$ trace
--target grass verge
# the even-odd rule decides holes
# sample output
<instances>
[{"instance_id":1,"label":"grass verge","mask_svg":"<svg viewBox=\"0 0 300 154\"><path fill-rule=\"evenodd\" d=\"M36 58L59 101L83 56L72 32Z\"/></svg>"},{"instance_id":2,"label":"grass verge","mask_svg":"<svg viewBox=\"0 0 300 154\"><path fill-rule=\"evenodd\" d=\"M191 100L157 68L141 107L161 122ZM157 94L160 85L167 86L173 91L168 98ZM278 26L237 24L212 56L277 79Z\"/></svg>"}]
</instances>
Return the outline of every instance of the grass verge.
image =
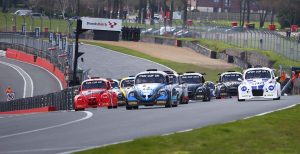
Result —
<instances>
[{"instance_id":1,"label":"grass verge","mask_svg":"<svg viewBox=\"0 0 300 154\"><path fill-rule=\"evenodd\" d=\"M209 126L191 131L192 132L178 133L167 136L161 136L147 137L134 140L135 141L93 149L78 153L81 154L91 154L95 153L100 154L107 154L111 153L116 154L130 154L134 153L145 154L156 154L160 153L169 154L212 154L210 153L219 154L240 154L238 153L245 154L264 154L268 153L277 154L285 153L294 154L300 153L300 120L299 116L300 110L300 105L296 106L296 107L262 116L230 123L218 125Z\"/></svg>"},{"instance_id":2,"label":"grass verge","mask_svg":"<svg viewBox=\"0 0 300 154\"><path fill-rule=\"evenodd\" d=\"M0 31L6 31L11 32L12 30L12 26L14 26L16 22L16 25L17 31L20 32L24 23L26 24L26 31L29 32L34 31L34 28L37 27L42 27L44 28L46 27L50 30L48 31L57 32L68 32L68 24L66 20L60 19L54 19L50 20L49 18L43 18L42 20L38 17L31 18L30 16L15 16L14 14L6 13L0 13L0 22L1 20L0 27ZM74 29L74 27L76 24L76 22L72 25ZM7 28L6 26L7 23Z\"/></svg>"},{"instance_id":3,"label":"grass verge","mask_svg":"<svg viewBox=\"0 0 300 154\"><path fill-rule=\"evenodd\" d=\"M206 68L191 64L174 62L175 61L166 60L150 56L150 55L145 54L138 51L126 48L125 47L115 46L103 43L85 40L80 41L82 42L93 45L99 46L112 50L122 53L138 57L150 60L166 66L176 71L177 72L184 72L191 71L200 72L204 72L207 74L205 78L207 79L205 80L216 81L218 77L218 74L224 72L224 70L222 69L210 69ZM241 70L238 68L233 69L239 71Z\"/></svg>"}]
</instances>

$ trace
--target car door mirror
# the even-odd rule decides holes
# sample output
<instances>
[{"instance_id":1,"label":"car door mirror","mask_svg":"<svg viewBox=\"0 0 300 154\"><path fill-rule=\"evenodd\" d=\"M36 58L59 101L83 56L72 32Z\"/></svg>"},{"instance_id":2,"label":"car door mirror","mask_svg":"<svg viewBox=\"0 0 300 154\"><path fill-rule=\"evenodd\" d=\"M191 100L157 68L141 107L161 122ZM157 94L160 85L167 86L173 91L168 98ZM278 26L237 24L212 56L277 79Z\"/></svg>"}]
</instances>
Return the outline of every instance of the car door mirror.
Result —
<instances>
[{"instance_id":1,"label":"car door mirror","mask_svg":"<svg viewBox=\"0 0 300 154\"><path fill-rule=\"evenodd\" d=\"M275 77L275 79L278 83L280 81L280 77Z\"/></svg>"}]
</instances>

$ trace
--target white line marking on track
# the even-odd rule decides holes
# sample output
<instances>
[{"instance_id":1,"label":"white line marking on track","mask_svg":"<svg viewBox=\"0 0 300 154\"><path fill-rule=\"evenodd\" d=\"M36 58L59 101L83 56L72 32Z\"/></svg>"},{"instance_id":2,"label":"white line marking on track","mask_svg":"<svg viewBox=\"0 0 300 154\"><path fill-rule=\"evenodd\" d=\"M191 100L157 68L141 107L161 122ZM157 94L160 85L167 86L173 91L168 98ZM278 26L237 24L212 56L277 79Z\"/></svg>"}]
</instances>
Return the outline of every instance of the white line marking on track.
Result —
<instances>
[{"instance_id":1,"label":"white line marking on track","mask_svg":"<svg viewBox=\"0 0 300 154\"><path fill-rule=\"evenodd\" d=\"M68 125L82 121L86 120L92 117L93 115L93 113L88 111L82 111L87 114L86 115L86 116L80 119L79 119L72 121L61 124L56 125L43 128L33 130L22 132L17 133L13 134L6 135L2 136L0 136L0 139L11 137L18 136L18 135L22 135L32 133L46 130L50 129L64 126Z\"/></svg>"},{"instance_id":2,"label":"white line marking on track","mask_svg":"<svg viewBox=\"0 0 300 154\"><path fill-rule=\"evenodd\" d=\"M98 146L92 146L85 148L80 148L76 150L63 152L61 153L57 153L60 154L68 154L77 152L81 151L90 150L91 149L104 147L112 145L124 143L133 141L133 139L129 139L131 140L126 140L118 142L114 142L109 144L105 144Z\"/></svg>"},{"instance_id":3,"label":"white line marking on track","mask_svg":"<svg viewBox=\"0 0 300 154\"><path fill-rule=\"evenodd\" d=\"M15 65L1 61L0 62L2 64L8 66L14 69L20 74L24 81L24 87L23 98L28 97L26 96L31 97L33 96L33 88L34 90L33 82L30 76L21 68ZM26 78L29 79L31 86L30 95L26 95L27 91L30 91L27 88L27 82Z\"/></svg>"},{"instance_id":4,"label":"white line marking on track","mask_svg":"<svg viewBox=\"0 0 300 154\"><path fill-rule=\"evenodd\" d=\"M255 116L249 116L245 118L242 119L249 119L255 117L266 115L274 112L280 111L291 108L295 107L297 104L295 104L282 108L275 110L269 111L254 115Z\"/></svg>"},{"instance_id":5,"label":"white line marking on track","mask_svg":"<svg viewBox=\"0 0 300 154\"><path fill-rule=\"evenodd\" d=\"M61 90L63 90L64 89L62 83L57 76L56 76L51 72L44 68L38 65L33 64L18 60L15 59L11 59L22 63L24 63L30 65L32 65L40 68L46 71L54 77L58 82Z\"/></svg>"},{"instance_id":6,"label":"white line marking on track","mask_svg":"<svg viewBox=\"0 0 300 154\"><path fill-rule=\"evenodd\" d=\"M34 96L33 95L34 90L34 86L33 81L29 74L21 68L19 66L15 65L15 66L25 74L30 81L31 87L32 87L31 90L30 97Z\"/></svg>"}]
</instances>

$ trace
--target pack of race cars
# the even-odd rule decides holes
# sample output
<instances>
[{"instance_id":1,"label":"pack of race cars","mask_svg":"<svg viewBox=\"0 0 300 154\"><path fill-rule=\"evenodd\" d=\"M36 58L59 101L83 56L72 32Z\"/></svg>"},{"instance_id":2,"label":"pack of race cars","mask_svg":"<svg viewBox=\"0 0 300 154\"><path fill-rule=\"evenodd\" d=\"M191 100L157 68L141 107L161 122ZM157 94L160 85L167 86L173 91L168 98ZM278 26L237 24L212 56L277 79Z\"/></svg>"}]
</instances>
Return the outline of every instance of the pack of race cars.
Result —
<instances>
[{"instance_id":1,"label":"pack of race cars","mask_svg":"<svg viewBox=\"0 0 300 154\"><path fill-rule=\"evenodd\" d=\"M268 99L279 100L281 95L281 90L280 83L278 83L279 78L277 77L272 69L264 67L257 67L245 70L243 74L239 72L230 71L219 74L219 79L216 84L210 81L205 81L205 73L187 72L182 74L170 71L159 71L155 69L151 69L141 72L134 76L130 76L119 80L107 79L96 77L83 81L74 99L75 110L83 110L90 107L94 108L99 107L116 108L122 105L126 106L126 110L138 109L140 105L149 106L163 106L167 108L176 107L180 104L188 104L190 100L194 100L209 101L213 98L219 99L224 98L230 98L235 95L239 101L243 101L255 98L264 98Z\"/></svg>"}]
</instances>

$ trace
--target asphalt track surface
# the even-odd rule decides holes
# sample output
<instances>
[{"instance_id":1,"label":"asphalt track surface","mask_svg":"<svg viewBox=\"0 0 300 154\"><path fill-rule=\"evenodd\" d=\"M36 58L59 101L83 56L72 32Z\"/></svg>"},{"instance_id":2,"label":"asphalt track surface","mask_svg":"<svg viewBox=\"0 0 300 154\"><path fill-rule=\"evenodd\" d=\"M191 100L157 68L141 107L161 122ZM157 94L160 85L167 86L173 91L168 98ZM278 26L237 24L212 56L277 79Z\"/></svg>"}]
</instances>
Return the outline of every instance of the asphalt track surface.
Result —
<instances>
[{"instance_id":1,"label":"asphalt track surface","mask_svg":"<svg viewBox=\"0 0 300 154\"><path fill-rule=\"evenodd\" d=\"M130 140L141 137L153 135L161 135L181 131L185 131L210 125L224 123L246 118L260 114L288 107L295 104L299 103L300 96L287 96L278 101L273 101L255 100L243 102L237 102L236 98L219 100L213 100L210 102L192 102L187 105L181 105L176 108L142 107L138 110L127 111L124 107L109 110L105 108L92 109L82 112L68 111L62 112L40 113L24 115L0 115L0 153L26 153L30 154L49 153L67 153L73 151ZM85 60L84 64L79 64L85 69L92 68L92 72L103 77L108 77L119 78L137 73L148 68L156 68L165 70L165 67L140 59L120 54L99 48L83 45L80 50L85 52L84 58Z\"/></svg>"},{"instance_id":2,"label":"asphalt track surface","mask_svg":"<svg viewBox=\"0 0 300 154\"><path fill-rule=\"evenodd\" d=\"M224 123L246 118L259 114L287 107L299 103L300 96L287 96L278 101L268 100L255 100L243 102L237 102L236 98L219 100L213 100L210 102L192 102L186 105L181 105L176 108L143 107L138 110L127 111L124 107L109 110L105 108L92 109L82 112L71 111L67 112L40 113L36 114L11 116L7 115L0 115L0 153L26 153L30 154L39 153L61 153L119 142L146 136L168 134L174 132L188 130L202 127L210 125Z\"/></svg>"},{"instance_id":3,"label":"asphalt track surface","mask_svg":"<svg viewBox=\"0 0 300 154\"><path fill-rule=\"evenodd\" d=\"M168 70L170 69L166 67L159 64L157 64L147 60L123 54L107 49L100 47L88 45L81 45L79 48L80 51L85 53L84 55L79 58L79 59L83 58L84 62L79 61L79 67L85 70L91 69L90 70L90 76L97 76L105 78L109 78L118 79L129 76L135 75L140 72L144 71L148 69Z\"/></svg>"},{"instance_id":4,"label":"asphalt track surface","mask_svg":"<svg viewBox=\"0 0 300 154\"><path fill-rule=\"evenodd\" d=\"M15 92L16 98L22 98L24 95L27 97L39 95L46 94L53 92L57 92L57 91L61 90L61 87L58 80L51 74L45 70L39 67L29 64L14 60L3 58L5 57L0 57L0 102L2 101L6 101L5 89L8 87L12 87ZM26 82L26 87L24 88L25 84L23 83ZM25 90L25 94L24 93Z\"/></svg>"}]
</instances>

